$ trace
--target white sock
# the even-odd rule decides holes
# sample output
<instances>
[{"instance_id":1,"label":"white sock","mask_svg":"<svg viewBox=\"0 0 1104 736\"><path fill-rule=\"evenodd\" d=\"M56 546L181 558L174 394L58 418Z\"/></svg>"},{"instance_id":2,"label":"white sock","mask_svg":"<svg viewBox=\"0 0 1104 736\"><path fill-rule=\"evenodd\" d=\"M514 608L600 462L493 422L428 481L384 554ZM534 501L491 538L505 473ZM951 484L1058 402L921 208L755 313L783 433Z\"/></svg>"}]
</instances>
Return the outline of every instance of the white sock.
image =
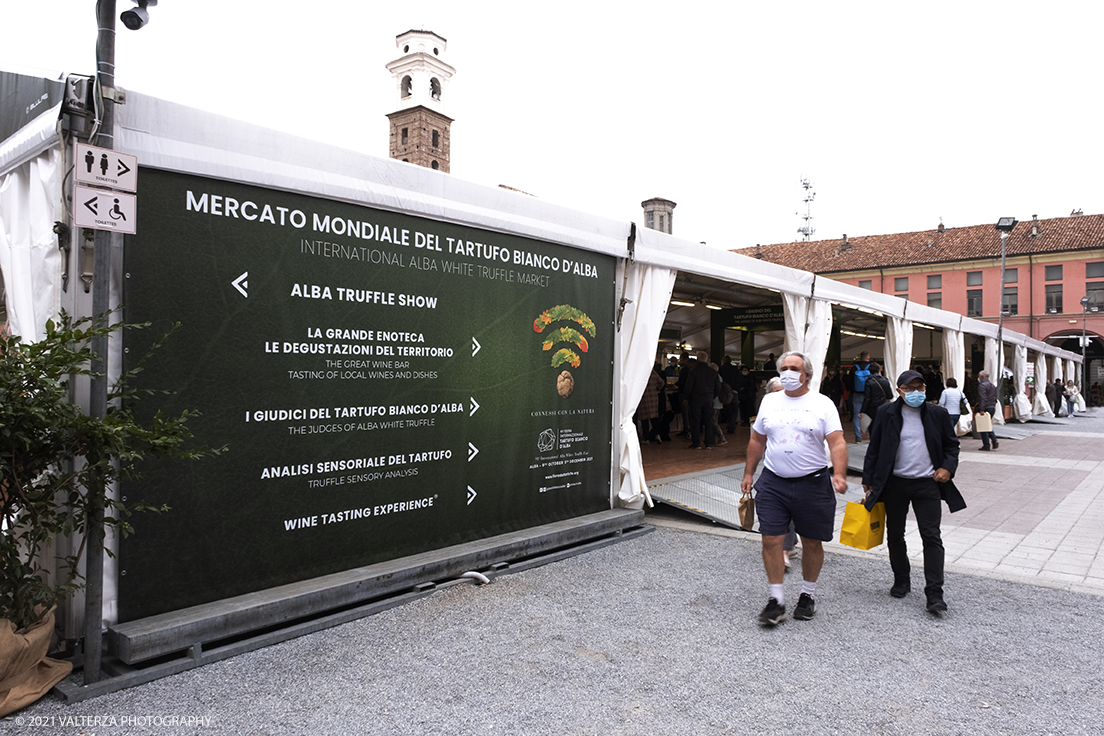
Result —
<instances>
[{"instance_id":1,"label":"white sock","mask_svg":"<svg viewBox=\"0 0 1104 736\"><path fill-rule=\"evenodd\" d=\"M784 584L769 584L770 591L769 596L775 599L780 605L784 603Z\"/></svg>"},{"instance_id":2,"label":"white sock","mask_svg":"<svg viewBox=\"0 0 1104 736\"><path fill-rule=\"evenodd\" d=\"M816 586L816 582L811 582L807 580L803 580L802 584L801 593L806 594L812 597L815 595Z\"/></svg>"}]
</instances>

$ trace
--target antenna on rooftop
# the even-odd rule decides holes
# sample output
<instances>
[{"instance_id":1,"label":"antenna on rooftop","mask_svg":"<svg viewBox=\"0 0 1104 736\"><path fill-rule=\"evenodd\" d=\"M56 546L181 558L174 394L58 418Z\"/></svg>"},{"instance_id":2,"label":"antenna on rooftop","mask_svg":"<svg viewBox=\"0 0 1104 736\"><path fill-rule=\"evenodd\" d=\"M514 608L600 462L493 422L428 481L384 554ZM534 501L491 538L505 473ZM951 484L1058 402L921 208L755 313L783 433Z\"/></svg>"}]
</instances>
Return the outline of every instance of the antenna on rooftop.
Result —
<instances>
[{"instance_id":1,"label":"antenna on rooftop","mask_svg":"<svg viewBox=\"0 0 1104 736\"><path fill-rule=\"evenodd\" d=\"M796 230L803 236L802 241L810 241L816 229L812 223L813 217L811 213L811 205L815 198L815 191L813 191L813 184L808 178L802 178L799 183L805 191L805 195L803 199L806 205L805 215L803 217L804 224Z\"/></svg>"}]
</instances>

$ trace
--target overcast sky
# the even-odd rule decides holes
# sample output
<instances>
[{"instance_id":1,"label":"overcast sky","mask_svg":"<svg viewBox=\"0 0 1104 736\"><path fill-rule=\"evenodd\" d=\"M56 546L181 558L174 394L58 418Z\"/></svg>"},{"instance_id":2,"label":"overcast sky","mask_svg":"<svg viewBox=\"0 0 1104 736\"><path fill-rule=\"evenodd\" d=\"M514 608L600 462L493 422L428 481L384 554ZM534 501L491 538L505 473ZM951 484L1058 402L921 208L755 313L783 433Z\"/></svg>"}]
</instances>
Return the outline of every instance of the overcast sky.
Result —
<instances>
[{"instance_id":1,"label":"overcast sky","mask_svg":"<svg viewBox=\"0 0 1104 736\"><path fill-rule=\"evenodd\" d=\"M160 0L147 27L134 33L119 25L116 63L119 86L379 156L387 156L388 114L400 106L386 63L400 56L394 36L413 27L432 30L449 41L442 59L458 69L444 100L452 127L452 175L491 186L504 183L556 203L618 219L642 221L640 201L657 196L676 201L675 235L719 247L733 248L797 240L805 177L815 183L814 223L817 239L931 229L995 222L999 216L1044 217L1103 213L1100 48L1104 3L1098 2L766 2L461 2L381 3L349 0L309 3L272 0ZM92 73L96 33L94 0L0 0L0 64Z\"/></svg>"}]
</instances>

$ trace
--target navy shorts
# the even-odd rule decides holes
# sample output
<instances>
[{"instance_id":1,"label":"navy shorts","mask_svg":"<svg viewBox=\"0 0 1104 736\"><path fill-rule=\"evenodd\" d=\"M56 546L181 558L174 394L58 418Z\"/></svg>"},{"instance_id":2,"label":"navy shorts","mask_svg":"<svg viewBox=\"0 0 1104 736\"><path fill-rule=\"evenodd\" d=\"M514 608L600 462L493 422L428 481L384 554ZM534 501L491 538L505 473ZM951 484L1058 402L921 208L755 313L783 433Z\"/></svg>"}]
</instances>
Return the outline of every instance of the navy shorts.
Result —
<instances>
[{"instance_id":1,"label":"navy shorts","mask_svg":"<svg viewBox=\"0 0 1104 736\"><path fill-rule=\"evenodd\" d=\"M754 485L756 492L755 505L762 535L769 536L784 535L788 533L791 519L797 534L806 538L830 542L834 537L834 520L836 508L836 499L832 484L832 472L828 467L816 473L793 479L780 477L765 467Z\"/></svg>"}]
</instances>

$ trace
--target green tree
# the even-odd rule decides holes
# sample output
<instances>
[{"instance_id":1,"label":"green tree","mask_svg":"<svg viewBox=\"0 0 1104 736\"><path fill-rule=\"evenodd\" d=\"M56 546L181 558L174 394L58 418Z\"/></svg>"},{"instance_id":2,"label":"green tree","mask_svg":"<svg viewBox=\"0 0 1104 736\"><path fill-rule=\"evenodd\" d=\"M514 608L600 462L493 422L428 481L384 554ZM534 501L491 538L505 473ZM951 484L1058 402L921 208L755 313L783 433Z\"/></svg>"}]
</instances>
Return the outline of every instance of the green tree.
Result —
<instances>
[{"instance_id":1,"label":"green tree","mask_svg":"<svg viewBox=\"0 0 1104 736\"><path fill-rule=\"evenodd\" d=\"M150 357L171 335L171 329L134 368L123 375L108 394L109 409L103 419L93 419L71 400L71 382L78 376L92 376L90 339L124 329L144 328L149 325L106 325L108 320L72 319L63 313L58 322L48 321L43 341L24 344L18 336L0 335L0 616L23 628L37 621L43 611L85 585L79 566L85 544L89 508L97 498L104 510L104 526L126 536L133 532L129 517L140 511L167 511L142 501L124 502L105 491L118 479L139 477L138 465L144 457L196 459L225 451L191 447L187 420L195 412L165 418L160 411L143 420L133 412L140 397L165 392L135 388L133 380ZM49 577L43 563L53 551L57 534L82 540L73 554L57 556L56 576Z\"/></svg>"}]
</instances>

